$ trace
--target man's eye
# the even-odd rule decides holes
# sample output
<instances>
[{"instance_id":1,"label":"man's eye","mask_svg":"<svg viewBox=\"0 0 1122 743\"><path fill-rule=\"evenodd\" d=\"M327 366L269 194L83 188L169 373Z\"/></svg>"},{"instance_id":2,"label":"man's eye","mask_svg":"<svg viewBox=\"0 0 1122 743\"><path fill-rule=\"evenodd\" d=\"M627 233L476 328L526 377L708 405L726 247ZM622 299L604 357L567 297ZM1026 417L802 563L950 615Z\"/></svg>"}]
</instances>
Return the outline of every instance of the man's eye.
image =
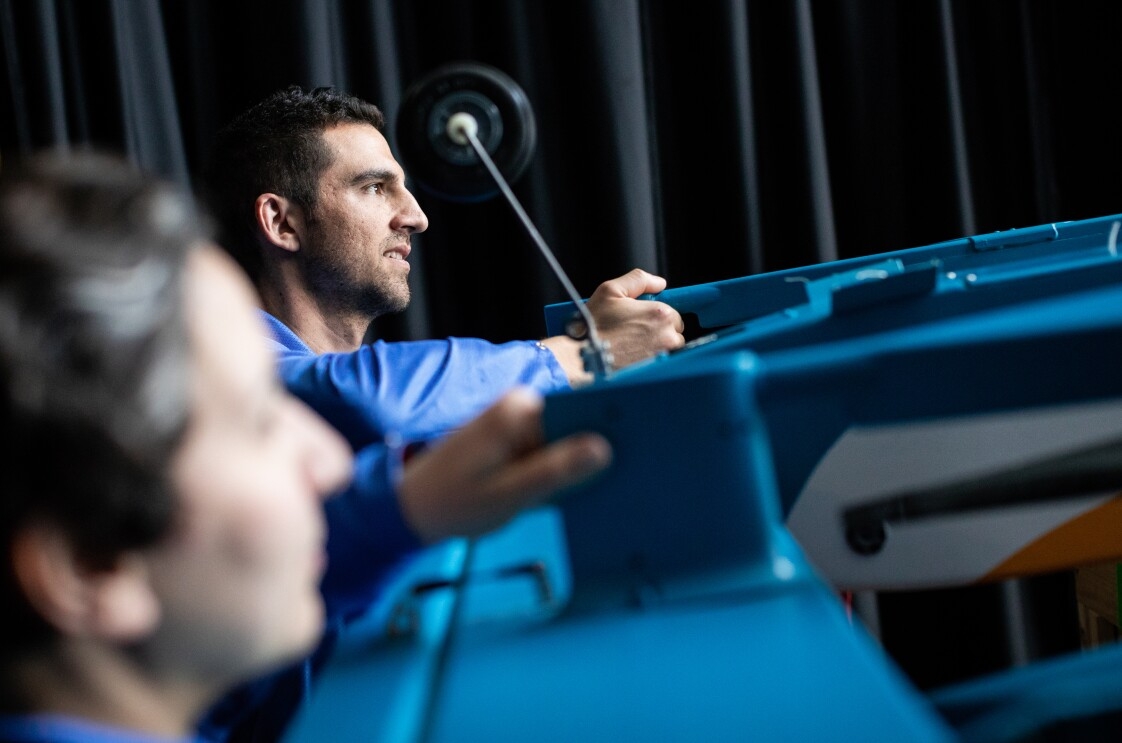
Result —
<instances>
[{"instance_id":1,"label":"man's eye","mask_svg":"<svg viewBox=\"0 0 1122 743\"><path fill-rule=\"evenodd\" d=\"M377 194L383 191L383 183L373 183L366 186L365 188L368 192Z\"/></svg>"}]
</instances>

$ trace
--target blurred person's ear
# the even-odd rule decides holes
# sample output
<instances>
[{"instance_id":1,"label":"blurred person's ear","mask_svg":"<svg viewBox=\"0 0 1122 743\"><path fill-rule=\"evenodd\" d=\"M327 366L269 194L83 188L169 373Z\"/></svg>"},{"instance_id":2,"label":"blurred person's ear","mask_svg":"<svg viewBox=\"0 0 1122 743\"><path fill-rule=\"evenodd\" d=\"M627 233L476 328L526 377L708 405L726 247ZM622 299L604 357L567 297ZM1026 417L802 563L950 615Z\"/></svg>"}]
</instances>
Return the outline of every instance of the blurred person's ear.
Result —
<instances>
[{"instance_id":1,"label":"blurred person's ear","mask_svg":"<svg viewBox=\"0 0 1122 743\"><path fill-rule=\"evenodd\" d=\"M160 620L159 603L151 587L145 562L135 553L127 553L108 567L92 567L79 558L70 539L56 525L40 523L24 527L12 541L12 563L16 581L34 609L62 634L74 637L99 638L115 642L132 642L149 634Z\"/></svg>"}]
</instances>

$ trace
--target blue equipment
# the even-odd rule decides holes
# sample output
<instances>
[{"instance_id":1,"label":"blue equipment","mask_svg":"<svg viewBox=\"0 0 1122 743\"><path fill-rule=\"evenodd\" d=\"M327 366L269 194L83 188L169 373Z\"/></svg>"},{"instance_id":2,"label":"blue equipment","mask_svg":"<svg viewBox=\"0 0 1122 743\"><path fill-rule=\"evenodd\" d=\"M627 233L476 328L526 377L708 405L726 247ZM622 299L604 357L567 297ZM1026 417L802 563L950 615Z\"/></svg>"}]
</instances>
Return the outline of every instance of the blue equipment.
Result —
<instances>
[{"instance_id":1,"label":"blue equipment","mask_svg":"<svg viewBox=\"0 0 1122 743\"><path fill-rule=\"evenodd\" d=\"M587 386L549 396L544 417L550 439L590 428L607 435L616 453L608 471L483 539L439 544L401 574L383 602L346 632L287 741L814 740L910 741L1015 740L1065 719L1122 710L1122 656L1105 650L1018 669L928 695L915 689L838 597L838 591L962 585L1046 572L1122 556L1122 265L1115 246L1121 215L1000 232L923 247L666 291L656 296L713 330L680 350L603 376ZM545 308L549 334L560 332L576 308L568 303ZM1098 678L1097 693L1073 699L1073 681Z\"/></svg>"}]
</instances>

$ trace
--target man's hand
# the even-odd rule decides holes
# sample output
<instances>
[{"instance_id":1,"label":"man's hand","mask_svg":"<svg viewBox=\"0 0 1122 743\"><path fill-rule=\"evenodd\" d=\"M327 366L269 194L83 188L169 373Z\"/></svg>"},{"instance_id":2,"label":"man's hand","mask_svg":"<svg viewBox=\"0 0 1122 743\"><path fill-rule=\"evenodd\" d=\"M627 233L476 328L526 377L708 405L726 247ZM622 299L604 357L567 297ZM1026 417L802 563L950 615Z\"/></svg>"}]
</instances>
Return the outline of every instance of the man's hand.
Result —
<instances>
[{"instance_id":1,"label":"man's hand","mask_svg":"<svg viewBox=\"0 0 1122 743\"><path fill-rule=\"evenodd\" d=\"M511 391L465 427L408 460L398 488L398 499L407 522L422 539L430 543L451 536L477 536L504 524L525 508L540 504L560 488L576 483L605 468L611 459L611 447L602 436L592 433L575 434L545 446L541 422L543 398L532 390L521 388Z\"/></svg>"},{"instance_id":2,"label":"man's hand","mask_svg":"<svg viewBox=\"0 0 1122 743\"><path fill-rule=\"evenodd\" d=\"M637 268L622 276L602 283L590 297L587 306L592 315L601 338L609 343L615 366L622 367L650 357L659 353L674 350L684 345L684 323L679 313L667 304L656 301L636 299L642 295L661 292L666 286L666 280Z\"/></svg>"},{"instance_id":3,"label":"man's hand","mask_svg":"<svg viewBox=\"0 0 1122 743\"><path fill-rule=\"evenodd\" d=\"M684 345L684 323L679 313L667 304L657 301L637 299L642 295L661 292L666 286L666 280L637 268L622 276L602 283L588 300L587 307L592 315L600 338L608 344L614 367L620 368L664 352L674 350ZM580 344L565 336L555 336L542 341L558 359L573 384L589 381L591 377L585 370L580 355Z\"/></svg>"}]
</instances>

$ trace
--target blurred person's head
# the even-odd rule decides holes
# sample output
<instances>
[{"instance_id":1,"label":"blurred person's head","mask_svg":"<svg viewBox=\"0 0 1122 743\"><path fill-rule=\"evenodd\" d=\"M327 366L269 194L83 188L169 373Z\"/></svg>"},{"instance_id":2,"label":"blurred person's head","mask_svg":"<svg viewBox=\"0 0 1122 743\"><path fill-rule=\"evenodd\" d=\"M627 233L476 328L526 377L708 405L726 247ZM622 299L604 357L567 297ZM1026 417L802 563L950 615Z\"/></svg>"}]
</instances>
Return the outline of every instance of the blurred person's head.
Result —
<instances>
[{"instance_id":1,"label":"blurred person's head","mask_svg":"<svg viewBox=\"0 0 1122 743\"><path fill-rule=\"evenodd\" d=\"M323 498L342 487L351 473L349 450L335 432L280 387L254 311L251 286L232 261L211 242L209 222L185 192L137 171L112 155L41 155L18 164L6 159L0 181L0 440L7 459L0 496L0 528L6 557L0 582L6 629L0 636L0 709L5 712L62 713L163 734L185 734L197 715L227 687L305 654L320 636L324 612L318 585L324 566Z\"/></svg>"}]
</instances>

